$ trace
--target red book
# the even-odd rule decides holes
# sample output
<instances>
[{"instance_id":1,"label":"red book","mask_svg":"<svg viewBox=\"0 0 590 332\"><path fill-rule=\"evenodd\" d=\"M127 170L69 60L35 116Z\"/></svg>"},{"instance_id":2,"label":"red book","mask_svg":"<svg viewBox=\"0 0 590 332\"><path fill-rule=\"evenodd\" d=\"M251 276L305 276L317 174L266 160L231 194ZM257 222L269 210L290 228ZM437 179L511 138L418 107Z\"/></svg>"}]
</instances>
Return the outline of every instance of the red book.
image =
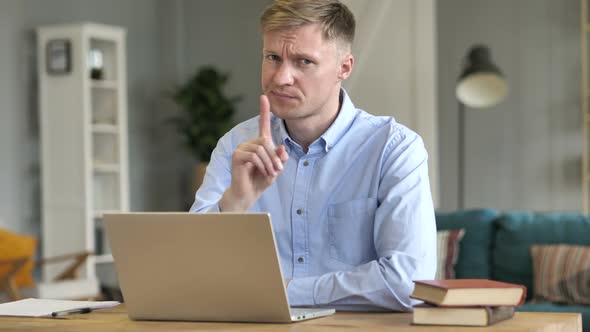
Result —
<instances>
[{"instance_id":1,"label":"red book","mask_svg":"<svg viewBox=\"0 0 590 332\"><path fill-rule=\"evenodd\" d=\"M412 324L423 325L442 325L465 326L486 326L494 324L498 322L510 319L514 316L514 306L476 307L441 307L421 305L414 308L412 319Z\"/></svg>"},{"instance_id":2,"label":"red book","mask_svg":"<svg viewBox=\"0 0 590 332\"><path fill-rule=\"evenodd\" d=\"M485 279L447 279L445 280L424 280L414 281L415 287L411 297L417 299L439 306L519 306L524 302L526 295L526 286L501 282Z\"/></svg>"}]
</instances>

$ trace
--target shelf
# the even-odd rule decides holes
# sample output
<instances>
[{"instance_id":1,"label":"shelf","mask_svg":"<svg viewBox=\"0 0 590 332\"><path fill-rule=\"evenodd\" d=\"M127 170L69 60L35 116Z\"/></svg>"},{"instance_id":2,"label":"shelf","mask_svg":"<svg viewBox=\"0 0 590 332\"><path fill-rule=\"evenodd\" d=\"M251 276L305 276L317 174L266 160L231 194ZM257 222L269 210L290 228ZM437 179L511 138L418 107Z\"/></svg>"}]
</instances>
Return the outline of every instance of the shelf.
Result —
<instances>
[{"instance_id":1,"label":"shelf","mask_svg":"<svg viewBox=\"0 0 590 332\"><path fill-rule=\"evenodd\" d=\"M93 89L91 97L92 123L95 124L107 124L116 126L118 123L118 118L119 114L118 103L119 94L117 90L113 89Z\"/></svg>"},{"instance_id":2,"label":"shelf","mask_svg":"<svg viewBox=\"0 0 590 332\"><path fill-rule=\"evenodd\" d=\"M118 138L116 134L99 132L93 132L92 143L92 157L95 165L119 165L119 155ZM111 128L100 128L102 129L113 130L111 126Z\"/></svg>"},{"instance_id":3,"label":"shelf","mask_svg":"<svg viewBox=\"0 0 590 332\"><path fill-rule=\"evenodd\" d=\"M110 263L114 262L113 256L110 254L103 254L105 255L100 255L94 256L95 262L95 263L99 264L104 263Z\"/></svg>"},{"instance_id":4,"label":"shelf","mask_svg":"<svg viewBox=\"0 0 590 332\"><path fill-rule=\"evenodd\" d=\"M96 36L91 36L89 48L89 65L95 65L102 69L101 81L116 81L118 77L117 72L119 64L117 60L117 54L121 51L117 44L113 40L100 37L96 39ZM116 88L114 84L112 88Z\"/></svg>"},{"instance_id":5,"label":"shelf","mask_svg":"<svg viewBox=\"0 0 590 332\"><path fill-rule=\"evenodd\" d=\"M42 210L43 252L45 256L56 256L75 249L84 248L94 253L81 266L81 274L89 278L98 278L96 266L111 270L113 260L105 230L104 215L109 212L116 213L128 211L129 207L128 129L127 124L128 117L125 28L121 27L86 23L63 25L51 25L39 27L37 38L37 58L45 60L48 56L46 44L51 40L58 39L70 40L69 57L75 68L66 75L49 75L44 62L37 68L40 95L47 96L39 102L39 124L43 132L43 140L41 158L43 198ZM49 280L63 273L63 266L43 266L43 273ZM84 176L72 176L72 170L81 170ZM75 213L64 207L75 207ZM59 197L58 201L47 197Z\"/></svg>"},{"instance_id":6,"label":"shelf","mask_svg":"<svg viewBox=\"0 0 590 332\"><path fill-rule=\"evenodd\" d=\"M113 89L111 90L117 89L117 82L113 80L91 80L91 87L95 89Z\"/></svg>"},{"instance_id":7,"label":"shelf","mask_svg":"<svg viewBox=\"0 0 590 332\"><path fill-rule=\"evenodd\" d=\"M120 170L120 166L117 164L96 164L93 166L93 170L97 173L118 173Z\"/></svg>"},{"instance_id":8,"label":"shelf","mask_svg":"<svg viewBox=\"0 0 590 332\"><path fill-rule=\"evenodd\" d=\"M110 124L93 124L92 127L92 131L93 133L102 134L117 134L118 132L118 128L116 125Z\"/></svg>"}]
</instances>

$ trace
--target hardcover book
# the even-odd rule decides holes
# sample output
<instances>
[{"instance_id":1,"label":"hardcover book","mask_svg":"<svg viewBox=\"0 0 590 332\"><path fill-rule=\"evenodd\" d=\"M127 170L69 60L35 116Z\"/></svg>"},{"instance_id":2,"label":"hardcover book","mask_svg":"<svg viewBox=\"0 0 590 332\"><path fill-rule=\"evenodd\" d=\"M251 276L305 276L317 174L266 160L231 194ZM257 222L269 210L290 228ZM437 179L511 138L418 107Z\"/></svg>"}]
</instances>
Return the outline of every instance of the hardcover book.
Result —
<instances>
[{"instance_id":1,"label":"hardcover book","mask_svg":"<svg viewBox=\"0 0 590 332\"><path fill-rule=\"evenodd\" d=\"M514 316L514 307L510 306L486 307L437 307L425 305L426 306L415 306L412 321L413 324L426 325L445 325L468 326L486 326L491 325L500 321L507 320Z\"/></svg>"},{"instance_id":2,"label":"hardcover book","mask_svg":"<svg viewBox=\"0 0 590 332\"><path fill-rule=\"evenodd\" d=\"M415 288L411 296L412 298L422 300L428 303L440 306L519 306L524 302L526 295L526 286L501 282L485 279L447 279L445 280L425 280L415 281Z\"/></svg>"}]
</instances>

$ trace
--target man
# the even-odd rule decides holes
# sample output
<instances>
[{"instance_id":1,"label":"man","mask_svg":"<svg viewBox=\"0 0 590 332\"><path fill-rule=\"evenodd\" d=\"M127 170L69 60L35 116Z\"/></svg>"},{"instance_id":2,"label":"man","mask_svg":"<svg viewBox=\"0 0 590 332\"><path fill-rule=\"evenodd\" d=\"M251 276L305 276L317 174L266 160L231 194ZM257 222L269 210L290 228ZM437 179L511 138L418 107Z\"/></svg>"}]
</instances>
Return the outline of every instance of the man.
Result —
<instances>
[{"instance_id":1,"label":"man","mask_svg":"<svg viewBox=\"0 0 590 332\"><path fill-rule=\"evenodd\" d=\"M260 116L240 124L222 137L212 155L203 184L198 191L191 212L259 211L270 212L282 268L286 281L288 297L292 306L327 306L342 310L411 310L412 302L409 297L414 288L412 280L434 278L436 266L436 233L427 166L427 153L419 136L388 117L375 117L355 107L340 84L352 73L354 61L351 51L355 25L353 14L337 0L277 0L267 8L260 19L263 37L262 87L264 92L260 99Z\"/></svg>"}]
</instances>

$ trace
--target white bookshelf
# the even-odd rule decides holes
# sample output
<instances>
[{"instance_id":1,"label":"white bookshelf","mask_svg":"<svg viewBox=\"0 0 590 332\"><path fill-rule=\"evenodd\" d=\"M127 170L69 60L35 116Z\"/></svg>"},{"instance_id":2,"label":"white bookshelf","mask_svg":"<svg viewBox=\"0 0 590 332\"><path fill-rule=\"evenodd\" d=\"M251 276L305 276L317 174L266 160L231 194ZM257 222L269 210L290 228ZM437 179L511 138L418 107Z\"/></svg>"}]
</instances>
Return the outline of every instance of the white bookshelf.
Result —
<instances>
[{"instance_id":1,"label":"white bookshelf","mask_svg":"<svg viewBox=\"0 0 590 332\"><path fill-rule=\"evenodd\" d=\"M44 26L37 29L38 38L39 106L40 110L42 195L42 230L43 256L50 257L88 249L95 253L84 266L83 273L88 277L97 277L97 265L113 263L102 225L102 218L105 212L129 211L127 121L126 60L125 30L119 27L90 23ZM55 40L66 40L69 44L70 71L63 73L48 73L48 43ZM91 77L91 51L100 56L103 67L101 77ZM43 272L46 278L51 278L60 270L60 266L47 266Z\"/></svg>"}]
</instances>

